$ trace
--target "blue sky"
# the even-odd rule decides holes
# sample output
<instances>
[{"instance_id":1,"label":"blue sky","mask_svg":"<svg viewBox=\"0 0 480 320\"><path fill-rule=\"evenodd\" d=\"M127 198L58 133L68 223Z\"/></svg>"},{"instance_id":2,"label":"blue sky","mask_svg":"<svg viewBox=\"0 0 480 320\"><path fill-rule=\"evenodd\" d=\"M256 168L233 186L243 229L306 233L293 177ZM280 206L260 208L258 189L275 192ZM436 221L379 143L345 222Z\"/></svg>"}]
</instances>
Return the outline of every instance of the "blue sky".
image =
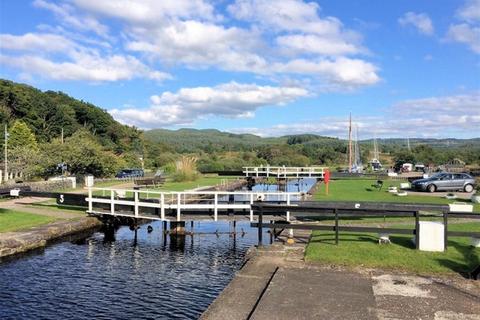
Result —
<instances>
[{"instance_id":1,"label":"blue sky","mask_svg":"<svg viewBox=\"0 0 480 320\"><path fill-rule=\"evenodd\" d=\"M141 1L115 0L0 1L0 77L26 83L44 90L62 91L76 98L91 102L107 110L119 121L142 128L215 128L228 131L274 136L297 133L309 133L345 137L349 112L358 125L360 138L376 137L480 137L480 0L382 1L377 0L359 1L347 0L307 2L288 0L248 0L226 1L189 0Z\"/></svg>"}]
</instances>

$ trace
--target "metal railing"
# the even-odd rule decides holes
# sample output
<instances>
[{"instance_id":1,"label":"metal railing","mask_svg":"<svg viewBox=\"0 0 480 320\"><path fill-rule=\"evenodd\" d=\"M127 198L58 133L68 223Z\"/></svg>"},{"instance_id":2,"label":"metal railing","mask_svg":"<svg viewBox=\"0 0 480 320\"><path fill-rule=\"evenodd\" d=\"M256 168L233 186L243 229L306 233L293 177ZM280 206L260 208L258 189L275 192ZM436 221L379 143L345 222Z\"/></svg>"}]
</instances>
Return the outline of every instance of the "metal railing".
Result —
<instances>
[{"instance_id":1,"label":"metal railing","mask_svg":"<svg viewBox=\"0 0 480 320\"><path fill-rule=\"evenodd\" d=\"M212 211L216 222L220 211L236 210L249 211L250 222L254 220L254 212L250 206L257 200L262 200L280 202L290 205L292 201L299 201L304 194L300 192L250 192L242 191L238 192L220 191L196 191L166 192L146 190L134 190L103 188L92 188L88 188L88 196L86 200L88 204L88 208L87 213L93 214L98 213L115 216L126 216L135 218L159 220L167 220L166 215L166 210L174 210L176 213L176 220L181 222L181 214L190 210L201 211ZM142 212L141 208L152 208L159 211L159 215L147 215ZM109 210L100 212L94 211L95 204L108 205ZM133 214L122 212L116 209L120 206L125 206L133 208ZM289 218L289 212L284 214Z\"/></svg>"},{"instance_id":2,"label":"metal railing","mask_svg":"<svg viewBox=\"0 0 480 320\"><path fill-rule=\"evenodd\" d=\"M340 231L346 231L362 233L371 233L376 232L390 234L406 234L415 235L416 239L416 247L418 250L420 241L419 228L420 218L427 217L435 217L442 218L444 227L444 248L446 251L448 244L448 236L463 237L476 237L480 238L480 232L448 231L448 218L469 219L480 219L480 213L470 213L450 212L450 206L444 205L389 203L355 202L303 202L292 205L281 205L256 202L251 206L255 214L258 215L258 222L252 222L250 226L258 228L258 244L262 245L263 228L293 229L314 230L322 230L335 232L335 243L338 244ZM411 217L415 219L415 229L360 226L339 225L340 218L354 218L358 217ZM293 224L282 222L278 223L263 223L263 217L265 214L272 215L283 215L288 211L290 216L297 218L321 219L334 220L334 225L322 225L310 223Z\"/></svg>"},{"instance_id":3,"label":"metal railing","mask_svg":"<svg viewBox=\"0 0 480 320\"><path fill-rule=\"evenodd\" d=\"M267 166L265 167L261 166L259 167L244 167L243 172L246 177L268 177L285 178L292 177L299 178L304 177L323 178L326 167L295 167L273 166Z\"/></svg>"}]
</instances>

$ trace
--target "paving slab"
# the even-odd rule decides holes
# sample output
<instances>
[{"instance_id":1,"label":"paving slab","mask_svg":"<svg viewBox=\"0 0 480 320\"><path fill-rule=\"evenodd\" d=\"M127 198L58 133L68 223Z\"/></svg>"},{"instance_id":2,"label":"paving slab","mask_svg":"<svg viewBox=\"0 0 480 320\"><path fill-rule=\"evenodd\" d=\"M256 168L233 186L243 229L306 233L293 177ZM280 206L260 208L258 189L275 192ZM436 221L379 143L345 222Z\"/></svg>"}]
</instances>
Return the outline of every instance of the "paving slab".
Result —
<instances>
[{"instance_id":1,"label":"paving slab","mask_svg":"<svg viewBox=\"0 0 480 320\"><path fill-rule=\"evenodd\" d=\"M280 320L305 319L376 319L375 306L375 300L370 279L357 273L342 272L301 268L280 268L275 275L270 283L253 314L251 319L276 319Z\"/></svg>"},{"instance_id":2,"label":"paving slab","mask_svg":"<svg viewBox=\"0 0 480 320\"><path fill-rule=\"evenodd\" d=\"M248 319L250 312L254 309L259 297L277 268L275 261L267 261L263 259L250 259L244 266L219 296L202 315L200 319L207 320L221 320Z\"/></svg>"},{"instance_id":3,"label":"paving slab","mask_svg":"<svg viewBox=\"0 0 480 320\"><path fill-rule=\"evenodd\" d=\"M398 319L412 320L416 319L431 320L475 319L480 320L480 296L450 285L446 282L439 282L432 278L423 277L412 275L405 275L385 274L372 277L378 317L383 320Z\"/></svg>"}]
</instances>

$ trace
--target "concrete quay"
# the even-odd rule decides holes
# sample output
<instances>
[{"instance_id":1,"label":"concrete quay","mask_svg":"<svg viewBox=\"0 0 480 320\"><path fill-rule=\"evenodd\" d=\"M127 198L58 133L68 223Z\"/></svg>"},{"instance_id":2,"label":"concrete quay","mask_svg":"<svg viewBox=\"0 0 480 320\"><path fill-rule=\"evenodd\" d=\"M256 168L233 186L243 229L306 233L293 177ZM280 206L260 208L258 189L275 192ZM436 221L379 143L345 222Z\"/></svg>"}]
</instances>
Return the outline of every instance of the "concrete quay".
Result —
<instances>
[{"instance_id":1,"label":"concrete quay","mask_svg":"<svg viewBox=\"0 0 480 320\"><path fill-rule=\"evenodd\" d=\"M309 232L295 232L296 244L286 245L286 231L279 240L271 246L251 249L245 264L230 283L202 315L202 320L271 319L378 319L382 320L409 319L451 320L455 319L480 320L480 284L476 281L467 280L456 276L439 278L435 277L427 277L381 270L347 269L340 267L309 263L304 261L304 250L309 239Z\"/></svg>"}]
</instances>

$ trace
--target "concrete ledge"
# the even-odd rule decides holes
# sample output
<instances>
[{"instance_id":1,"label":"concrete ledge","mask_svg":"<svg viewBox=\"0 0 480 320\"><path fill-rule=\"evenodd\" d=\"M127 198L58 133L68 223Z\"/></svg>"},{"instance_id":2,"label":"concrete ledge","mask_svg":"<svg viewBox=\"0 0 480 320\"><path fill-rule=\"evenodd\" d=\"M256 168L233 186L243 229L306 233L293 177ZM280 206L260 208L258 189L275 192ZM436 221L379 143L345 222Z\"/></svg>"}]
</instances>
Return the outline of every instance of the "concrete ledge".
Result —
<instances>
[{"instance_id":1,"label":"concrete ledge","mask_svg":"<svg viewBox=\"0 0 480 320\"><path fill-rule=\"evenodd\" d=\"M49 241L101 226L101 222L95 218L83 217L78 220L69 220L56 222L42 226L32 228L27 231L14 232L0 233L0 258L21 253L46 246Z\"/></svg>"}]
</instances>

